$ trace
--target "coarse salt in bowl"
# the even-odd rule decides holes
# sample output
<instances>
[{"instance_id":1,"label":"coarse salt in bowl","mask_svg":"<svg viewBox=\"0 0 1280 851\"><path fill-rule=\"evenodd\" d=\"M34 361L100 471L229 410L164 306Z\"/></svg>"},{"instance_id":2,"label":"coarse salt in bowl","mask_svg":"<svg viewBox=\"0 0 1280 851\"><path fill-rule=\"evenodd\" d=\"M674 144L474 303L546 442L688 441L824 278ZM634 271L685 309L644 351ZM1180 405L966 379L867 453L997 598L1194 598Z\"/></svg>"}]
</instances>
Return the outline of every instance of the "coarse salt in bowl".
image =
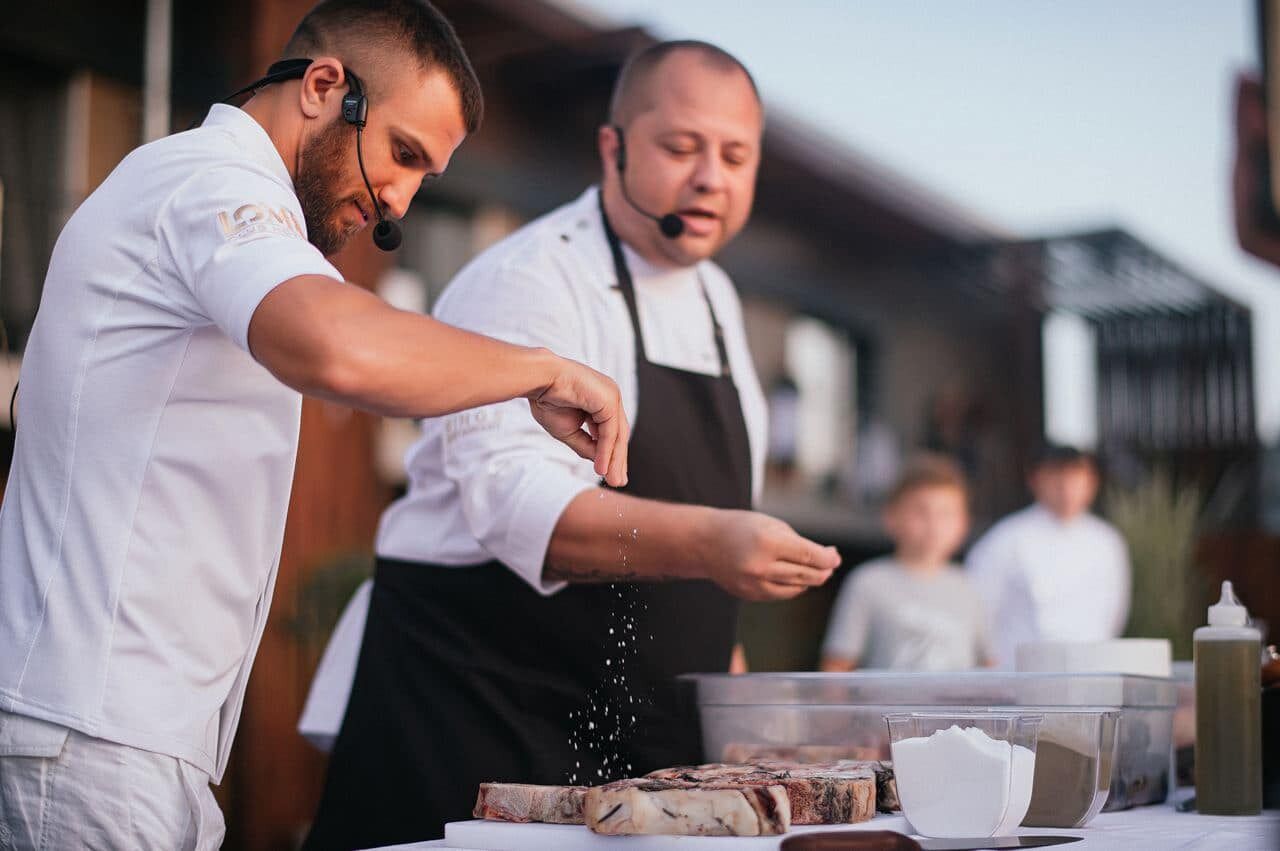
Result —
<instances>
[{"instance_id":1,"label":"coarse salt in bowl","mask_svg":"<svg viewBox=\"0 0 1280 851\"><path fill-rule=\"evenodd\" d=\"M897 791L904 815L918 834L934 837L984 837L1012 834L1026 815L1032 794L1037 736L1044 715L1024 712L953 712L906 712L886 714Z\"/></svg>"}]
</instances>

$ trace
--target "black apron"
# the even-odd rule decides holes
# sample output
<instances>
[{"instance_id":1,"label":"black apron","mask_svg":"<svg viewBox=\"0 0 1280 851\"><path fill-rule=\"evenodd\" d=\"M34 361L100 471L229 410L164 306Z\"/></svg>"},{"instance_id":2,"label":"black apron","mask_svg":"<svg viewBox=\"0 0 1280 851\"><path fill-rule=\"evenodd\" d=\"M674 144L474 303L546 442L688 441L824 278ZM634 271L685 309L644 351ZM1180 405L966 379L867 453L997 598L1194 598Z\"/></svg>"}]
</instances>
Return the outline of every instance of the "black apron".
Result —
<instances>
[{"instance_id":1,"label":"black apron","mask_svg":"<svg viewBox=\"0 0 1280 851\"><path fill-rule=\"evenodd\" d=\"M573 584L546 598L498 561L462 568L379 559L355 678L343 725L332 752L322 801L304 849L357 848L439 838L447 821L469 819L481 781L563 785L591 785L668 766L701 761L701 742L689 687L676 684L677 674L727 670L735 637L737 603L731 596L709 581ZM605 218L604 227L635 336L639 412L630 441L627 495L730 509L748 509L751 503L751 466L747 434L720 327L709 302L722 371L711 376L653 364L646 357L633 284L619 241ZM618 546L625 555L627 530Z\"/></svg>"}]
</instances>

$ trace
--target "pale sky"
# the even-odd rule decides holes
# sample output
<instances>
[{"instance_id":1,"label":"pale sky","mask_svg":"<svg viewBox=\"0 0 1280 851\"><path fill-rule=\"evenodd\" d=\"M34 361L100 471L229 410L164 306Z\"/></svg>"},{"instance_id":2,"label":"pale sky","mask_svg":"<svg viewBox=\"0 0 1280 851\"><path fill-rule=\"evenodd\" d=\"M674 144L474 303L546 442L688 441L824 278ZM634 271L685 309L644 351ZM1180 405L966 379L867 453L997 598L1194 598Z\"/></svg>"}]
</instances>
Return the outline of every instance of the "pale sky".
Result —
<instances>
[{"instance_id":1,"label":"pale sky","mask_svg":"<svg viewBox=\"0 0 1280 851\"><path fill-rule=\"evenodd\" d=\"M905 3L894 0L791 0L784 4L745 0L569 0L565 5L587 10L619 25L640 24L661 37L692 37L713 41L734 53L753 71L773 114L794 116L1012 233L1030 237L1119 224L1254 310L1259 427L1268 442L1280 438L1280 271L1249 258L1235 246L1228 196L1235 72L1254 63L1253 1L1247 0L957 0Z\"/></svg>"}]
</instances>

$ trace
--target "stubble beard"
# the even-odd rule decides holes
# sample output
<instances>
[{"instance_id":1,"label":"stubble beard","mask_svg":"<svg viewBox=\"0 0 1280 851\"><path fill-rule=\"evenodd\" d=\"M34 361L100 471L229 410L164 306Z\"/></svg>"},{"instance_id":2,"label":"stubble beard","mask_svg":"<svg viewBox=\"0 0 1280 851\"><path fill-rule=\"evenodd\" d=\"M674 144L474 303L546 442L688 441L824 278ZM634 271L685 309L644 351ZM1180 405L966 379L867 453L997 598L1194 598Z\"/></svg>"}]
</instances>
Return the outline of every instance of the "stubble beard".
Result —
<instances>
[{"instance_id":1,"label":"stubble beard","mask_svg":"<svg viewBox=\"0 0 1280 851\"><path fill-rule=\"evenodd\" d=\"M309 241L326 257L336 254L359 229L359 225L342 225L337 214L346 205L355 200L353 196L339 197L332 187L343 185L345 174L343 165L352 155L354 129L339 117L332 122L304 144L299 161L296 191L303 214Z\"/></svg>"}]
</instances>

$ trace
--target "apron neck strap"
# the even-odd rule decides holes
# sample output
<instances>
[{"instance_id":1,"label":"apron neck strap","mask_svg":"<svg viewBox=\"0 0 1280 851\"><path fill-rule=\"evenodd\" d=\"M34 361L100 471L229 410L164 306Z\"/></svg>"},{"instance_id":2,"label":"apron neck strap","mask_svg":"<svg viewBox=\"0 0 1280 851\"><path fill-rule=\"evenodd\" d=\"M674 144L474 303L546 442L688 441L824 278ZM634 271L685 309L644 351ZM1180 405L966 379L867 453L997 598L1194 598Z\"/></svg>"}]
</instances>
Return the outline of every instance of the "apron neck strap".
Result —
<instances>
[{"instance_id":1,"label":"apron neck strap","mask_svg":"<svg viewBox=\"0 0 1280 851\"><path fill-rule=\"evenodd\" d=\"M604 205L602 186L598 192L599 208L604 231L610 250L619 288L626 304L633 329L637 359L644 361L648 360L639 321L637 302L633 282L620 240L609 221Z\"/></svg>"},{"instance_id":2,"label":"apron neck strap","mask_svg":"<svg viewBox=\"0 0 1280 851\"><path fill-rule=\"evenodd\" d=\"M640 325L634 282L625 257L620 239L610 224L604 205L602 186L598 193L599 208L604 231L610 250L619 287L627 307L634 333L637 356L640 360L648 361ZM723 330L710 299L700 270L696 270L699 288L711 319L720 367L720 374L727 377L731 374Z\"/></svg>"}]
</instances>

